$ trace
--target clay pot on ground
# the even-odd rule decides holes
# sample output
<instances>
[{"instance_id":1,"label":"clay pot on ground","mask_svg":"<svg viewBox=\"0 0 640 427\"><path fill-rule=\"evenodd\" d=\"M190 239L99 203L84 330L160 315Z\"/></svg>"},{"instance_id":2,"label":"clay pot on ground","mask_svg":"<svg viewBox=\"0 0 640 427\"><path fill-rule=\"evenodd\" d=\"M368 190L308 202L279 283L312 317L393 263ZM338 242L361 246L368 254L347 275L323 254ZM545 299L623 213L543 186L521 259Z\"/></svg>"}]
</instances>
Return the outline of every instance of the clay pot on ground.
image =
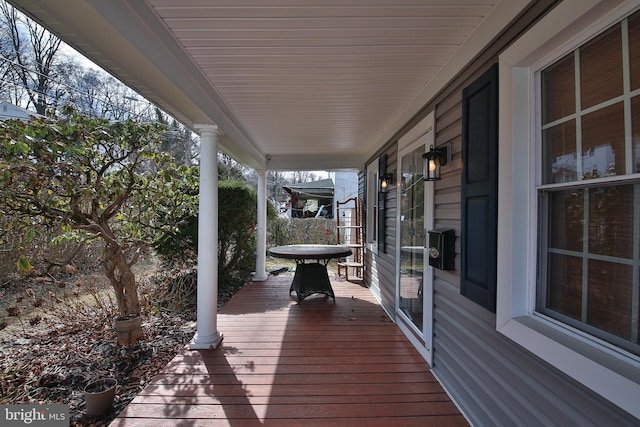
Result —
<instances>
[{"instance_id":1,"label":"clay pot on ground","mask_svg":"<svg viewBox=\"0 0 640 427\"><path fill-rule=\"evenodd\" d=\"M117 380L113 378L104 378L90 382L84 389L85 394L86 410L87 416L92 417L96 417L102 415L112 408L115 395L116 392Z\"/></svg>"},{"instance_id":2,"label":"clay pot on ground","mask_svg":"<svg viewBox=\"0 0 640 427\"><path fill-rule=\"evenodd\" d=\"M126 317L118 317L114 319L114 324L113 326L117 334L117 339L119 344L127 344L138 339L138 338L142 336L141 321L141 317L137 315Z\"/></svg>"}]
</instances>

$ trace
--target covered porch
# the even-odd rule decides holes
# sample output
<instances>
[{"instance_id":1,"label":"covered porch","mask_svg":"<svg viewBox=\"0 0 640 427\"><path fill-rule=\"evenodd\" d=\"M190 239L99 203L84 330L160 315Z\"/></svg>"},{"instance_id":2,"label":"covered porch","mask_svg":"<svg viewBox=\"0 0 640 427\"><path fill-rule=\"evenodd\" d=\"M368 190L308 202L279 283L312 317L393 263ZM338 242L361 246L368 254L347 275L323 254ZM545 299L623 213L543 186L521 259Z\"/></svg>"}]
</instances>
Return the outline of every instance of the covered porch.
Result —
<instances>
[{"instance_id":1,"label":"covered porch","mask_svg":"<svg viewBox=\"0 0 640 427\"><path fill-rule=\"evenodd\" d=\"M607 54L617 53L618 61L595 60L593 64L608 63L617 89L599 104L603 111L615 105L618 163L625 173L587 181L613 187L624 179L637 189L640 173L633 163L640 90L628 81L640 58L639 30L629 36L629 15L640 10L640 0L345 0L328 4L320 0L109 0L34 0L8 0L74 47L201 136L197 334L192 341L111 425L355 426L466 425L466 420L444 393L441 382L473 425L638 425L640 370L638 347L640 244L634 239L633 256L620 261L629 274L623 302L633 333L635 354L621 348L586 329L574 329L576 319L545 318L537 301L548 289L540 282L538 236L554 229L539 207L539 188L551 195L569 182L540 187L544 127L570 123L597 111L593 105L550 123L542 123L540 76L554 61L577 54L599 34L621 34ZM288 295L290 278L266 276L266 172L290 170L357 171L360 194L366 201L364 281L384 304L384 311L368 289L335 281L336 302L311 297L298 306ZM256 282L243 289L222 311L217 312L217 153L221 151L258 173ZM454 229L454 270L423 270L421 299L410 281L406 299L401 282L402 248L423 247L401 242L405 175L419 176L421 157L431 147L449 146L450 161L442 179L415 190L407 211L422 211L407 232ZM475 207L480 215L467 212L466 172L485 171L487 194L475 199L493 200L495 207ZM474 300L466 295L468 261L475 253L478 275L488 278ZM471 118L487 139L469 151ZM479 88L487 96L473 99L480 112L470 115L468 88ZM593 141L609 146L608 126L595 126ZM586 313L590 303L584 278L577 310ZM638 190L634 190L633 230L639 236ZM490 238L478 238L466 228L471 218ZM578 137L567 153L584 154ZM391 191L382 191L381 176L390 175ZM466 161L472 157L487 160L473 170ZM585 179L562 190L589 185ZM483 80L495 63L500 71ZM576 259L591 257L584 247ZM401 310L403 297L412 310ZM567 93L581 93L577 83ZM619 316L617 308L611 310L612 321ZM467 242L479 243L472 253ZM566 74L580 76L577 68Z\"/></svg>"},{"instance_id":2,"label":"covered porch","mask_svg":"<svg viewBox=\"0 0 640 427\"><path fill-rule=\"evenodd\" d=\"M389 318L368 289L330 275L336 296L336 302L321 295L308 297L299 306L288 293L292 275L272 276L265 282L252 282L240 290L218 313L219 327L226 332L224 340L218 350L191 350L184 348L114 421L110 426L166 426L187 425L210 426L423 426L464 426L469 425L431 373L428 365L400 330Z\"/></svg>"}]
</instances>

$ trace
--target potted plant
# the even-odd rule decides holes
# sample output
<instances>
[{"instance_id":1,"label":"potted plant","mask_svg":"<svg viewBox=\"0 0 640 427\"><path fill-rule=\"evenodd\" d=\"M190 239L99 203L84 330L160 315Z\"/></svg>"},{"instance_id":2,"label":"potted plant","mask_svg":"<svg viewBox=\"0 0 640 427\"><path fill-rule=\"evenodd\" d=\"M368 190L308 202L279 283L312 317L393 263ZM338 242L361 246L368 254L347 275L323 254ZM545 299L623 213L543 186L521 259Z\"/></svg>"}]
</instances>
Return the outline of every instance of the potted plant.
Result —
<instances>
[{"instance_id":1,"label":"potted plant","mask_svg":"<svg viewBox=\"0 0 640 427\"><path fill-rule=\"evenodd\" d=\"M138 339L142 336L141 319L139 315L134 314L127 316L119 316L114 319L113 327L117 335L117 340L119 344L127 344Z\"/></svg>"},{"instance_id":2,"label":"potted plant","mask_svg":"<svg viewBox=\"0 0 640 427\"><path fill-rule=\"evenodd\" d=\"M107 412L113 406L113 402L116 392L117 380L113 378L103 378L91 382L86 385L84 390L87 416L92 417L100 416Z\"/></svg>"}]
</instances>

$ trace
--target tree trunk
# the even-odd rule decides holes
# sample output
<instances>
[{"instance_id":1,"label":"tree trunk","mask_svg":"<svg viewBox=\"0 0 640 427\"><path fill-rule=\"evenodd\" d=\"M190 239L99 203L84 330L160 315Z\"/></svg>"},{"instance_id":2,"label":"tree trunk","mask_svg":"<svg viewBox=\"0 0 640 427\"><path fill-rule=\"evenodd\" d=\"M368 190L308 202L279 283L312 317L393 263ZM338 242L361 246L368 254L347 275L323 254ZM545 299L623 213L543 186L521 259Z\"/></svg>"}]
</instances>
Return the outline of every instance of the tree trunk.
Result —
<instances>
[{"instance_id":1,"label":"tree trunk","mask_svg":"<svg viewBox=\"0 0 640 427\"><path fill-rule=\"evenodd\" d=\"M137 287L134 274L120 245L107 245L105 252L103 263L107 277L108 277L115 291L120 316L124 317L140 314L140 306L137 291Z\"/></svg>"}]
</instances>

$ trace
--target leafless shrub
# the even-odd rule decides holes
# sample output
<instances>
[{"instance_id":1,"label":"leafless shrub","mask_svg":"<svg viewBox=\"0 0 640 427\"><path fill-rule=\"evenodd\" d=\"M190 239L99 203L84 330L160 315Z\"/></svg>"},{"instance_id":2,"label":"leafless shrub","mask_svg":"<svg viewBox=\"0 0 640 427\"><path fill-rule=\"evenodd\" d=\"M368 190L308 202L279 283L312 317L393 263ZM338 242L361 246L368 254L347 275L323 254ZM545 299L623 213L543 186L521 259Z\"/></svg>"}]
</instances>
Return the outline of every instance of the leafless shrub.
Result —
<instances>
[{"instance_id":1,"label":"leafless shrub","mask_svg":"<svg viewBox=\"0 0 640 427\"><path fill-rule=\"evenodd\" d=\"M69 294L65 293L62 297L58 297L50 293L51 299L50 300L51 304L44 307L44 312L56 322L68 327L89 321L108 323L117 315L117 305L112 290L107 288L101 289L96 286L85 286L82 293L77 292Z\"/></svg>"},{"instance_id":2,"label":"leafless shrub","mask_svg":"<svg viewBox=\"0 0 640 427\"><path fill-rule=\"evenodd\" d=\"M49 229L45 227L32 226L28 237L24 229L13 226L18 220L7 215L0 215L0 277L9 277L18 273L16 263L19 256L24 256L30 261L32 268L29 276L33 277L42 276L48 273L54 276L60 273L71 275L93 271L99 267L100 256L103 246L97 241L73 242L66 242L53 245L51 243L55 237L61 234L60 229Z\"/></svg>"},{"instance_id":3,"label":"leafless shrub","mask_svg":"<svg viewBox=\"0 0 640 427\"><path fill-rule=\"evenodd\" d=\"M154 300L156 304L168 310L180 312L194 304L194 296L197 290L197 270L193 268L179 268L177 269L163 271L157 274L154 280L157 285L154 295Z\"/></svg>"},{"instance_id":4,"label":"leafless shrub","mask_svg":"<svg viewBox=\"0 0 640 427\"><path fill-rule=\"evenodd\" d=\"M268 246L275 246L291 244L304 244L308 243L321 244L337 244L336 222L333 220L318 218L307 218L303 219L299 218L288 219L284 218L278 218L268 224L267 230Z\"/></svg>"},{"instance_id":5,"label":"leafless shrub","mask_svg":"<svg viewBox=\"0 0 640 427\"><path fill-rule=\"evenodd\" d=\"M7 281L0 289L0 321L4 324L3 329L14 323L34 326L38 324L52 324L73 328L81 324L96 323L110 326L113 318L117 316L117 304L113 290L100 272L82 273L80 269L69 265L57 275L47 274L35 277L29 276ZM159 263L152 257L140 263L141 272L137 275L143 311L149 311L158 305L156 287L156 283L148 279L157 271Z\"/></svg>"}]
</instances>

